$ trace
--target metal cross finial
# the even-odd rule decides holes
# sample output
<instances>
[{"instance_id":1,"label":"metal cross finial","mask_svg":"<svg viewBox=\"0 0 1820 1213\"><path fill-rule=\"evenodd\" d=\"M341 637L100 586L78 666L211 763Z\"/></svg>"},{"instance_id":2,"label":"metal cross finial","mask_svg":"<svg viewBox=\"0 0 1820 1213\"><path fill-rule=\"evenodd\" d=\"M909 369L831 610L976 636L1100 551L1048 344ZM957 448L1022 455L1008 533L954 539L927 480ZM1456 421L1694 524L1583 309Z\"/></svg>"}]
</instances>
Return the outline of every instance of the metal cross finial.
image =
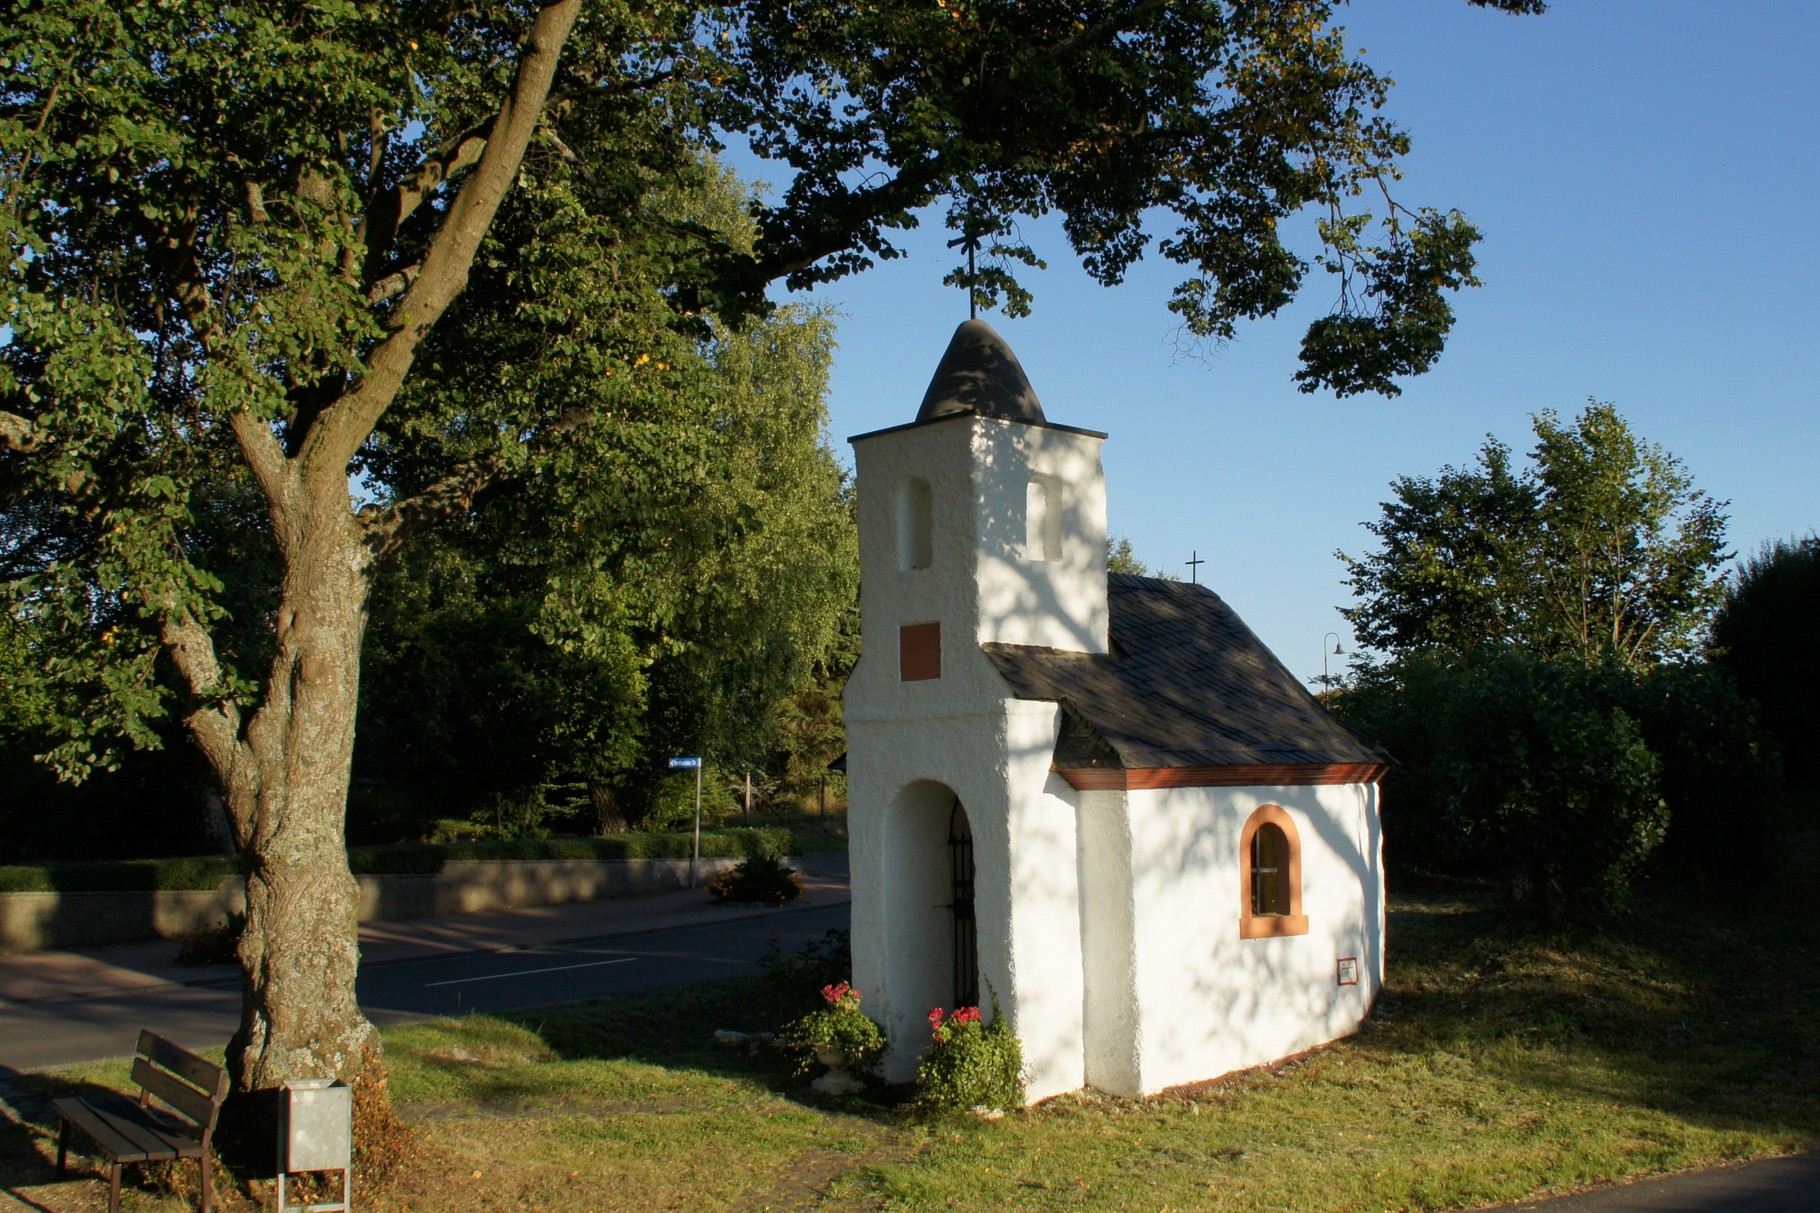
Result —
<instances>
[{"instance_id":1,"label":"metal cross finial","mask_svg":"<svg viewBox=\"0 0 1820 1213\"><path fill-rule=\"evenodd\" d=\"M1191 550L1191 559L1185 563L1191 568L1191 584L1198 584L1198 566L1206 562L1198 557L1198 550Z\"/></svg>"},{"instance_id":2,"label":"metal cross finial","mask_svg":"<svg viewBox=\"0 0 1820 1213\"><path fill-rule=\"evenodd\" d=\"M968 257L968 273L967 286L969 297L969 319L977 319L977 294L975 288L975 257L980 244L980 237L969 233L948 242L947 247L964 249Z\"/></svg>"}]
</instances>

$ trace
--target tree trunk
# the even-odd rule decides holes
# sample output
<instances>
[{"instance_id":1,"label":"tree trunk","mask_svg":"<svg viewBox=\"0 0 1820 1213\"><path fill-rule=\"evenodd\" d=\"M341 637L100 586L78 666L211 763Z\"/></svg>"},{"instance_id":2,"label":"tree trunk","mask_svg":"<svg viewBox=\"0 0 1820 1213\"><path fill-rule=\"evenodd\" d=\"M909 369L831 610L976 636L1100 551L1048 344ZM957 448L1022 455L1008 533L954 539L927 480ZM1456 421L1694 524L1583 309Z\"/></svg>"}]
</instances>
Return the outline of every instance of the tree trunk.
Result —
<instances>
[{"instance_id":1,"label":"tree trunk","mask_svg":"<svg viewBox=\"0 0 1820 1213\"><path fill-rule=\"evenodd\" d=\"M358 957L358 887L350 872L345 844L345 815L355 728L360 652L366 617L368 556L344 501L311 503L285 543L287 567L277 625L278 650L263 700L247 731L245 752L252 765L251 780L228 781L248 867L247 921L240 952L243 975L243 1019L228 1054L238 1091L273 1089L287 1079L333 1077L353 1082L381 1057L378 1034L362 1013L354 996Z\"/></svg>"}]
</instances>

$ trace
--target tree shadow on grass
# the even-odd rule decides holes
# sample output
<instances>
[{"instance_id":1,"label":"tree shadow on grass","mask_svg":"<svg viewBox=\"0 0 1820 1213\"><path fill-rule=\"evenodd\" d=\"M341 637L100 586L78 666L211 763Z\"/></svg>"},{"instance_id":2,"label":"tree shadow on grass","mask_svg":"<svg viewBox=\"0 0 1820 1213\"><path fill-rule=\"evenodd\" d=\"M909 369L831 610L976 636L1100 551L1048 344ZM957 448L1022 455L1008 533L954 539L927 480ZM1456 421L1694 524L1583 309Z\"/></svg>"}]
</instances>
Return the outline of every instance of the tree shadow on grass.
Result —
<instances>
[{"instance_id":1,"label":"tree shadow on grass","mask_svg":"<svg viewBox=\"0 0 1820 1213\"><path fill-rule=\"evenodd\" d=\"M50 1100L67 1095L98 1096L110 1093L111 1089L95 1083L55 1079L45 1075L25 1073L0 1065L0 1192L25 1208L50 1212L48 1207L36 1201L25 1191L60 1182L55 1167L58 1118ZM73 1183L95 1179L94 1161L83 1152L84 1142L78 1134L72 1138L68 1170L61 1180Z\"/></svg>"},{"instance_id":2,"label":"tree shadow on grass","mask_svg":"<svg viewBox=\"0 0 1820 1213\"><path fill-rule=\"evenodd\" d=\"M1505 914L1489 890L1401 895L1392 902L1388 946L1390 973L1374 1017L1357 1041L1362 1048L1415 1055L1438 1049L1470 1054L1514 1083L1659 1110L1712 1130L1820 1136L1820 1028L1810 1010L1820 995L1820 952L1814 918L1800 906L1717 907L1678 890L1641 899L1634 913L1587 928L1541 928Z\"/></svg>"},{"instance_id":3,"label":"tree shadow on grass","mask_svg":"<svg viewBox=\"0 0 1820 1213\"><path fill-rule=\"evenodd\" d=\"M821 1096L810 1089L808 1076L799 1074L795 1057L769 1042L782 1023L811 1008L782 1009L764 977L736 977L687 987L512 1014L511 1019L531 1029L562 1059L629 1060L673 1070L686 1070L749 1082L778 1097L818 1109L860 1110L869 1106L888 1107L898 1102L894 1092L881 1086L861 1096L836 1099ZM729 1039L725 1033L742 1033L746 1039Z\"/></svg>"},{"instance_id":4,"label":"tree shadow on grass","mask_svg":"<svg viewBox=\"0 0 1820 1213\"><path fill-rule=\"evenodd\" d=\"M796 1056L772 1043L779 1026L818 1005L818 987L810 987L809 1000L781 997L777 982L764 976L743 976L572 1004L424 1023L389 1034L388 1053L394 1064L414 1067L403 1115L418 1120L534 1116L558 1106L570 1112L606 1115L624 1112L699 1111L714 1095L692 1084L692 1077L729 1080L815 1112L881 1116L902 1103L904 1091L878 1084L855 1096L829 1097L814 1091ZM590 1070L538 1065L542 1061L628 1063L668 1072L668 1079L629 1070L620 1078Z\"/></svg>"}]
</instances>

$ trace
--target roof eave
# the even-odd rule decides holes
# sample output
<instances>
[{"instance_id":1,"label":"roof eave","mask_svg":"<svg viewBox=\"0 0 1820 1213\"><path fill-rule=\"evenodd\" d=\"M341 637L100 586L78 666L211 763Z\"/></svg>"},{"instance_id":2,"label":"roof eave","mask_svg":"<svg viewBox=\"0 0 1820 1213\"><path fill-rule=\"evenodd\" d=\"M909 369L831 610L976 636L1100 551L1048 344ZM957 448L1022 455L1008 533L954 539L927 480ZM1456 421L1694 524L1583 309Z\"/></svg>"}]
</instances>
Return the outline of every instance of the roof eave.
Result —
<instances>
[{"instance_id":1,"label":"roof eave","mask_svg":"<svg viewBox=\"0 0 1820 1213\"><path fill-rule=\"evenodd\" d=\"M1148 768L1064 767L1057 764L1057 772L1076 790L1108 790L1123 791L1194 787L1326 786L1352 784L1376 784L1391 769L1388 761L1343 763L1156 767Z\"/></svg>"}]
</instances>

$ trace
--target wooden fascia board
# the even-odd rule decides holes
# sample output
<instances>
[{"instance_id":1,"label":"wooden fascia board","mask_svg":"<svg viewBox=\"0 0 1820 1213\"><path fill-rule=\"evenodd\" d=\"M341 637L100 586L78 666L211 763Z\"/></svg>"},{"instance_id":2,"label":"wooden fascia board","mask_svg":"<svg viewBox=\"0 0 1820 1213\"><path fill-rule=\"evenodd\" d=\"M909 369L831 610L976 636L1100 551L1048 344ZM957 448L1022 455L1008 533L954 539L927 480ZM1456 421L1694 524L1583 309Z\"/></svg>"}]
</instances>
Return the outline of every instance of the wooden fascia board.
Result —
<instances>
[{"instance_id":1,"label":"wooden fascia board","mask_svg":"<svg viewBox=\"0 0 1820 1213\"><path fill-rule=\"evenodd\" d=\"M1127 769L1117 768L1058 768L1058 772L1076 790L1147 790L1188 787L1214 787L1334 785L1378 782L1389 769L1389 763L1366 763L1298 764L1230 766L1195 766Z\"/></svg>"}]
</instances>

